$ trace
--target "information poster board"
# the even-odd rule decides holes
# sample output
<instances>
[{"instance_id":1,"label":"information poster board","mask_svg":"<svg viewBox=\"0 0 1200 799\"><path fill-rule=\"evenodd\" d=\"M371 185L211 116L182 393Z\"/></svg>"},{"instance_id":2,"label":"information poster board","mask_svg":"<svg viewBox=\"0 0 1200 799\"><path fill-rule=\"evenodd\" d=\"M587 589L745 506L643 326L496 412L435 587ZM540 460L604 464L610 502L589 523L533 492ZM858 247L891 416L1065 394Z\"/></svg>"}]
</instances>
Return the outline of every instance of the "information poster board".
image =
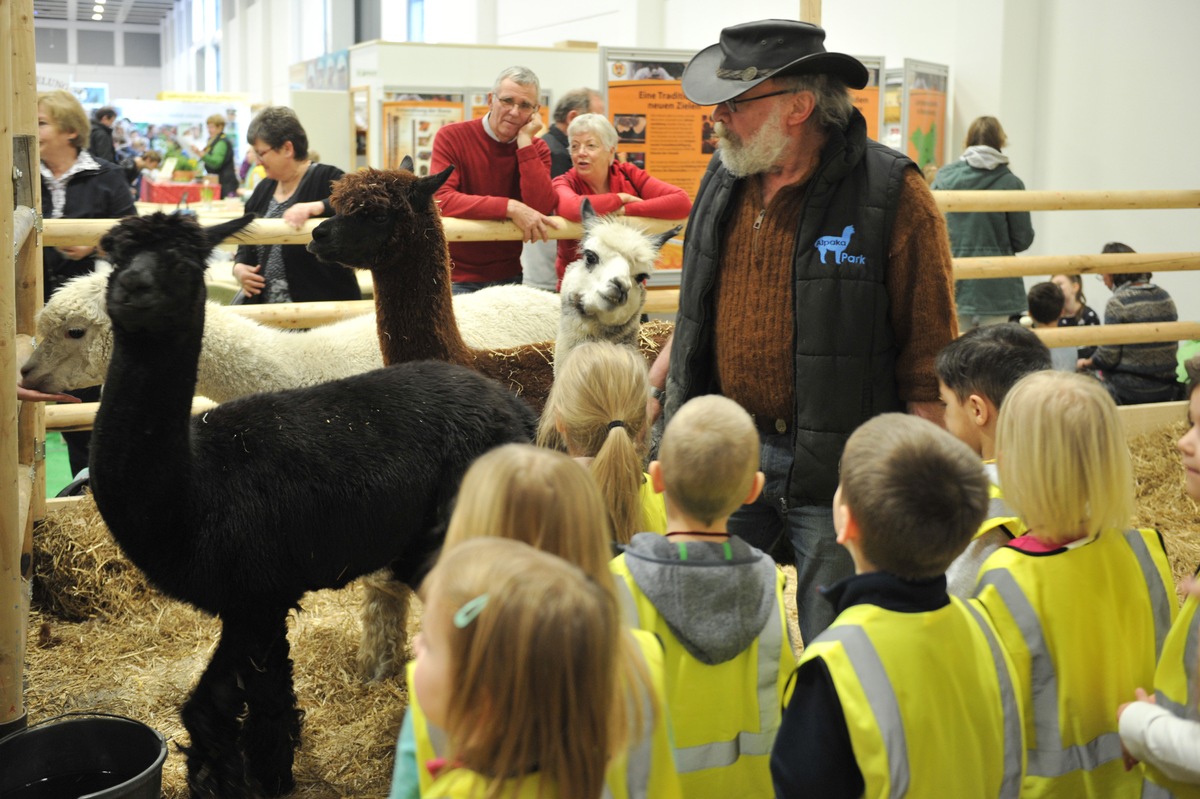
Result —
<instances>
[{"instance_id":1,"label":"information poster board","mask_svg":"<svg viewBox=\"0 0 1200 799\"><path fill-rule=\"evenodd\" d=\"M430 173L433 139L438 129L447 124L462 121L464 111L463 94L452 94L409 92L386 92L385 96L404 98L382 102L383 134L384 170L398 169L405 155L411 156L414 163L413 172L420 177Z\"/></svg>"},{"instance_id":2,"label":"information poster board","mask_svg":"<svg viewBox=\"0 0 1200 799\"><path fill-rule=\"evenodd\" d=\"M905 59L904 67L902 112L903 116L902 129L904 137L904 152L915 161L922 171L931 166L935 168L942 166L945 156L948 76L949 66Z\"/></svg>"},{"instance_id":3,"label":"information poster board","mask_svg":"<svg viewBox=\"0 0 1200 799\"><path fill-rule=\"evenodd\" d=\"M884 107L882 91L884 80L884 58L880 56L869 57L863 56L856 56L866 67L869 75L867 86L860 90L851 90L852 103L863 115L866 121L868 138L881 142L880 137L884 128Z\"/></svg>"},{"instance_id":4,"label":"information poster board","mask_svg":"<svg viewBox=\"0 0 1200 799\"><path fill-rule=\"evenodd\" d=\"M709 108L696 105L685 98L680 80L685 66L695 53L688 51L651 50L624 50L601 48L602 84L606 93L607 112L618 134L617 159L634 164L661 180L681 188L694 200L704 173L716 147ZM677 238L663 247L657 270L678 270L682 264L682 247Z\"/></svg>"}]
</instances>

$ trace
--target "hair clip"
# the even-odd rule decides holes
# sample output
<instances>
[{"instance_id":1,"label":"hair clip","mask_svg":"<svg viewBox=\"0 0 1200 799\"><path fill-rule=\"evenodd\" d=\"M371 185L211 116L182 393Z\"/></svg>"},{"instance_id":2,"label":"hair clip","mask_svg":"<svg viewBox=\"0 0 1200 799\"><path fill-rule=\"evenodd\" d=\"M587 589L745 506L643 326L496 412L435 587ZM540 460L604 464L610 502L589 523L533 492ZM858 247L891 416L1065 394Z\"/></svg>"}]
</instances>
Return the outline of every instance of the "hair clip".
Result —
<instances>
[{"instance_id":1,"label":"hair clip","mask_svg":"<svg viewBox=\"0 0 1200 799\"><path fill-rule=\"evenodd\" d=\"M489 599L489 595L485 593L478 596L468 601L454 614L453 621L456 628L460 629L464 629L472 623L479 615L485 607Z\"/></svg>"}]
</instances>

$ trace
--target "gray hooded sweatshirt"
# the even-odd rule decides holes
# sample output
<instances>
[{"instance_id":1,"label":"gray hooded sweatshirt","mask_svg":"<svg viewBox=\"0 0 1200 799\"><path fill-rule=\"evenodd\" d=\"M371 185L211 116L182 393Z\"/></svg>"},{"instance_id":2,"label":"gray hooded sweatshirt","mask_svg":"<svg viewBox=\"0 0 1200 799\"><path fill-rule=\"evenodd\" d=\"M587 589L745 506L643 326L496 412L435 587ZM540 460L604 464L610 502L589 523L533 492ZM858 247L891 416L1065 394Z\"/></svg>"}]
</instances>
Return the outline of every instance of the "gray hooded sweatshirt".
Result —
<instances>
[{"instance_id":1,"label":"gray hooded sweatshirt","mask_svg":"<svg viewBox=\"0 0 1200 799\"><path fill-rule=\"evenodd\" d=\"M638 533L624 550L626 564L637 586L663 617L671 631L690 654L704 664L715 665L731 660L747 649L762 632L775 605L776 568L771 558L736 536L730 536L726 542L676 542L655 533Z\"/></svg>"}]
</instances>

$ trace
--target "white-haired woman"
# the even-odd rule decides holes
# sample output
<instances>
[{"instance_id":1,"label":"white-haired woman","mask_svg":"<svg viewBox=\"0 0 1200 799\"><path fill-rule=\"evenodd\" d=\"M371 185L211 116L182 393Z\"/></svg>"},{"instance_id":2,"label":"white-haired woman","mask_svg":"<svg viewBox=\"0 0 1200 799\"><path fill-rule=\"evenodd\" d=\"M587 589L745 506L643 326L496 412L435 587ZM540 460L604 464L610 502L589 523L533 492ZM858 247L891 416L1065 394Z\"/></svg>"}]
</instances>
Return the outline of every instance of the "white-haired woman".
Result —
<instances>
[{"instance_id":1,"label":"white-haired woman","mask_svg":"<svg viewBox=\"0 0 1200 799\"><path fill-rule=\"evenodd\" d=\"M586 197L599 215L614 213L661 219L682 219L690 213L691 200L682 189L653 177L635 164L616 161L617 131L605 116L590 113L577 116L568 127L568 138L573 167L552 181L557 197L557 213L568 220L580 221L582 200ZM559 240L556 267L559 285L568 265L578 258L578 242L571 239Z\"/></svg>"}]
</instances>

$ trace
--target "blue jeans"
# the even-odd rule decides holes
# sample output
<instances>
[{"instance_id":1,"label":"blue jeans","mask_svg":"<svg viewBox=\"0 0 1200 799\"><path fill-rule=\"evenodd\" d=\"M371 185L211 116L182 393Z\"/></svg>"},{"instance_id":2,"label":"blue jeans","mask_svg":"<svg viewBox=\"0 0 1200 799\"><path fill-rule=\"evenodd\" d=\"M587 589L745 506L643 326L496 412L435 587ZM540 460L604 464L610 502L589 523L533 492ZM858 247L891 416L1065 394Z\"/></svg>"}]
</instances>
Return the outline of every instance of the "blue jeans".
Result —
<instances>
[{"instance_id":1,"label":"blue jeans","mask_svg":"<svg viewBox=\"0 0 1200 799\"><path fill-rule=\"evenodd\" d=\"M479 290L493 286L521 284L522 280L522 276L518 275L513 277L494 281L472 281L452 282L452 295L456 295L473 293Z\"/></svg>"},{"instance_id":2,"label":"blue jeans","mask_svg":"<svg viewBox=\"0 0 1200 799\"><path fill-rule=\"evenodd\" d=\"M799 627L803 641L807 644L832 623L836 615L835 608L818 593L818 587L825 587L854 574L853 561L847 550L837 544L831 504L789 506L787 500L789 475L793 460L792 433L761 435L761 468L765 476L764 489L756 501L739 509L730 517L727 529L768 554L785 531L795 553L797 575L796 590Z\"/></svg>"}]
</instances>

